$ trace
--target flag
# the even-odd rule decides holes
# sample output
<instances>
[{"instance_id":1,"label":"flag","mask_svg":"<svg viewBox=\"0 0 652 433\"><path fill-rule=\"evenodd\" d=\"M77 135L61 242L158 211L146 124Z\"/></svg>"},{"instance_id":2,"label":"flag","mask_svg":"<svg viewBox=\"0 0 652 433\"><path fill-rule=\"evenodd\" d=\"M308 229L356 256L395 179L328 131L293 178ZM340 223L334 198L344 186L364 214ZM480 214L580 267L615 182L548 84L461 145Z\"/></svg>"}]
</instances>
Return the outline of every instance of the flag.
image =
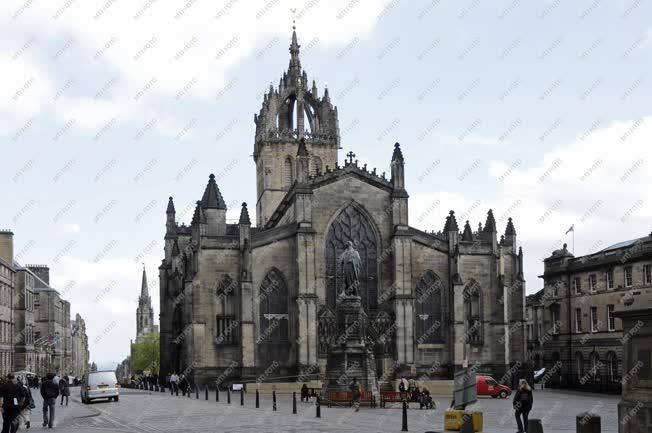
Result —
<instances>
[{"instance_id":1,"label":"flag","mask_svg":"<svg viewBox=\"0 0 652 433\"><path fill-rule=\"evenodd\" d=\"M565 234L567 234L571 232L574 232L574 223L566 232Z\"/></svg>"}]
</instances>

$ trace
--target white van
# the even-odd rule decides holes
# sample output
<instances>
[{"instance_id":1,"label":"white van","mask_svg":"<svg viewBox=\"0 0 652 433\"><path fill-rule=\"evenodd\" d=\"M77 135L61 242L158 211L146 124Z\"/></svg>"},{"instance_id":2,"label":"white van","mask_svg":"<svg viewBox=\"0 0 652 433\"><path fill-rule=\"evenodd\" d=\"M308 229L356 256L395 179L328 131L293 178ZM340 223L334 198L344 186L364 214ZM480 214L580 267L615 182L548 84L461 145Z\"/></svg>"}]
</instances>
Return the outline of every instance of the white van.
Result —
<instances>
[{"instance_id":1,"label":"white van","mask_svg":"<svg viewBox=\"0 0 652 433\"><path fill-rule=\"evenodd\" d=\"M119 385L114 371L99 371L97 372L92 372L84 376L80 388L80 393L81 401L86 404L90 403L92 400L102 398L108 398L109 401L113 400L117 402L119 399Z\"/></svg>"}]
</instances>

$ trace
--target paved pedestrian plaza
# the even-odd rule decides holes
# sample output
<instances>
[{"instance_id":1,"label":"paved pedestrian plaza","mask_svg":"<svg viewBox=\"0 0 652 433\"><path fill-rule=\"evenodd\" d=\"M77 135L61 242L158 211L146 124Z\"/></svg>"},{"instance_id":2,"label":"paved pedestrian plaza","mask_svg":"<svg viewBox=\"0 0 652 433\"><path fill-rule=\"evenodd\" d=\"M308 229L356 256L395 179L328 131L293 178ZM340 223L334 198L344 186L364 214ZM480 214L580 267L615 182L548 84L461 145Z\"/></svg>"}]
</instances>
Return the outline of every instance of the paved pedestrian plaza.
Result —
<instances>
[{"instance_id":1,"label":"paved pedestrian plaza","mask_svg":"<svg viewBox=\"0 0 652 433\"><path fill-rule=\"evenodd\" d=\"M292 398L288 395L279 395L277 401L277 412L272 411L272 399L270 395L261 395L260 408L256 410L254 394L245 394L245 406L240 406L239 394L233 394L231 404L227 404L226 393L221 393L220 402L216 402L214 391L209 394L209 400L205 401L205 394L200 393L200 399L172 396L168 393L133 390L123 390L119 402L94 402L89 405L82 405L79 400L77 388L72 388L70 406L62 408L57 405L58 417L56 428L61 431L81 433L92 432L191 432L195 433L212 432L354 432L358 433L375 432L401 432L402 411L399 404L391 405L384 409L363 407L357 413L347 408L321 407L321 418L315 418L315 404L297 402L297 414L292 414ZM562 433L575 432L575 416L581 412L592 411L602 415L602 433L617 433L617 408L618 396L537 389L531 418L542 418L545 433ZM484 416L484 433L513 433L516 429L510 400L481 398L478 405ZM448 396L437 396L437 410L419 410L418 406L408 409L408 427L410 432L443 431L444 407L451 403ZM40 396L36 396L37 408L32 415L34 430L41 430Z\"/></svg>"}]
</instances>

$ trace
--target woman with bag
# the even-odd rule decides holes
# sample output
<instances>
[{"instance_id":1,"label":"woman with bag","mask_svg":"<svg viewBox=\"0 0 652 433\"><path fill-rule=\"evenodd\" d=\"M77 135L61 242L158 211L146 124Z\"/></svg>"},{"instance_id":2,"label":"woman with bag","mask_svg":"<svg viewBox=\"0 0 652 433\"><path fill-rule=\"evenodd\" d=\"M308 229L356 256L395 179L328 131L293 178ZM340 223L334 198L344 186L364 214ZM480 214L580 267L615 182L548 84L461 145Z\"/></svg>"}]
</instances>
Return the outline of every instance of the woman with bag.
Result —
<instances>
[{"instance_id":1,"label":"woman with bag","mask_svg":"<svg viewBox=\"0 0 652 433\"><path fill-rule=\"evenodd\" d=\"M58 385L59 387L59 391L61 396L61 400L60 405L63 405L64 397L65 397L66 402L66 406L68 406L68 402L70 394L69 387L69 379L67 375L62 378L61 378Z\"/></svg>"},{"instance_id":2,"label":"woman with bag","mask_svg":"<svg viewBox=\"0 0 652 433\"><path fill-rule=\"evenodd\" d=\"M533 404L533 394L531 388L525 379L520 379L518 389L514 395L513 404L515 411L516 422L517 422L518 433L527 433L528 423L528 416Z\"/></svg>"}]
</instances>

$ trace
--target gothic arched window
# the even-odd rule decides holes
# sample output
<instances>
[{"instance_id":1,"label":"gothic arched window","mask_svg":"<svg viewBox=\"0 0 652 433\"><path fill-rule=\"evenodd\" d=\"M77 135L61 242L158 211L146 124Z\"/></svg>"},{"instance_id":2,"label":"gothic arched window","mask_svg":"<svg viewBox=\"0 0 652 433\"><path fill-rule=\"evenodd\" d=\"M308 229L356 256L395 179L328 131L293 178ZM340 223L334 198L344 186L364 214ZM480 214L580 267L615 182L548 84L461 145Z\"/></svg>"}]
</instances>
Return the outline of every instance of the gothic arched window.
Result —
<instances>
[{"instance_id":1,"label":"gothic arched window","mask_svg":"<svg viewBox=\"0 0 652 433\"><path fill-rule=\"evenodd\" d=\"M471 279L465 288L463 294L464 299L467 340L472 344L482 344L482 304L481 306L482 297L481 288L478 282L473 279Z\"/></svg>"},{"instance_id":2,"label":"gothic arched window","mask_svg":"<svg viewBox=\"0 0 652 433\"><path fill-rule=\"evenodd\" d=\"M289 348L289 329L288 324L289 320L288 307L289 302L288 293L288 287L284 276L278 269L272 268L266 275L261 283L259 293L259 334L258 338L260 358L269 362L282 359L287 359L287 352Z\"/></svg>"},{"instance_id":3,"label":"gothic arched window","mask_svg":"<svg viewBox=\"0 0 652 433\"><path fill-rule=\"evenodd\" d=\"M441 326L443 321L442 312L442 283L439 277L431 270L427 270L418 281L416 285L415 311L416 331L416 340L418 344L441 342Z\"/></svg>"},{"instance_id":4,"label":"gothic arched window","mask_svg":"<svg viewBox=\"0 0 652 433\"><path fill-rule=\"evenodd\" d=\"M229 275L224 275L218 280L215 291L216 301L216 325L215 340L217 344L233 344L237 342L237 331L239 324L237 320L236 311L236 298L237 281L233 280Z\"/></svg>"},{"instance_id":5,"label":"gothic arched window","mask_svg":"<svg viewBox=\"0 0 652 433\"><path fill-rule=\"evenodd\" d=\"M283 175L283 183L285 187L289 187L292 185L293 181L293 169L292 171L293 164L292 159L289 155L285 160L284 162Z\"/></svg>"},{"instance_id":6,"label":"gothic arched window","mask_svg":"<svg viewBox=\"0 0 652 433\"><path fill-rule=\"evenodd\" d=\"M378 259L378 247L375 233L370 222L364 214L354 205L349 205L341 211L333 221L327 232L325 240L326 282L326 296L327 304L334 309L336 305L336 300L339 291L343 290L343 273L338 263L338 259L347 246L347 242L352 241L361 258L361 264L359 278L358 293L365 308L375 310L378 303L377 294L378 280L377 275Z\"/></svg>"}]
</instances>

